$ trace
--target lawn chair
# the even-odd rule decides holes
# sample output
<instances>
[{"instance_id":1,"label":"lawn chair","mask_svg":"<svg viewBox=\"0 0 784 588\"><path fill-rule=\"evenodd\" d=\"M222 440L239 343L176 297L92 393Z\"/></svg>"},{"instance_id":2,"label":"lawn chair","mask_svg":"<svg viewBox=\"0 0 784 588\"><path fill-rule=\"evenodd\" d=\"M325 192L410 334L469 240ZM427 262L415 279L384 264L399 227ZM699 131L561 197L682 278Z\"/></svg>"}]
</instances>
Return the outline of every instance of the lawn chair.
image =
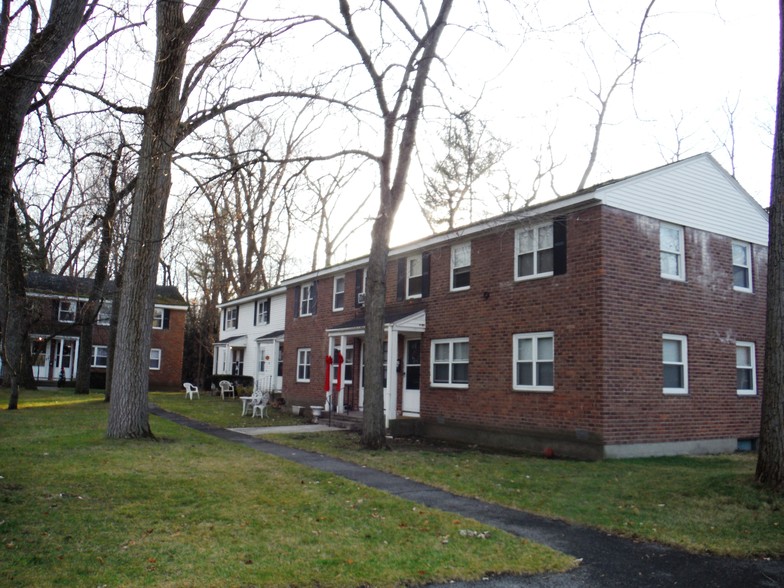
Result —
<instances>
[{"instance_id":1,"label":"lawn chair","mask_svg":"<svg viewBox=\"0 0 784 588\"><path fill-rule=\"evenodd\" d=\"M220 391L222 400L225 400L225 396L228 394L232 394L232 397L236 397L234 386L228 381L223 380L219 382Z\"/></svg>"},{"instance_id":2,"label":"lawn chair","mask_svg":"<svg viewBox=\"0 0 784 588\"><path fill-rule=\"evenodd\" d=\"M187 398L192 400L195 396L200 398L198 387L190 383L187 382L183 384L185 390L186 398Z\"/></svg>"},{"instance_id":3,"label":"lawn chair","mask_svg":"<svg viewBox=\"0 0 784 588\"><path fill-rule=\"evenodd\" d=\"M254 392L253 396L259 399L254 403L255 398L251 401L252 405L252 417L256 416L258 411L260 418L264 419L264 411L267 410L267 415L269 418L268 410L268 406L271 396L269 391L264 391L260 392Z\"/></svg>"}]
</instances>

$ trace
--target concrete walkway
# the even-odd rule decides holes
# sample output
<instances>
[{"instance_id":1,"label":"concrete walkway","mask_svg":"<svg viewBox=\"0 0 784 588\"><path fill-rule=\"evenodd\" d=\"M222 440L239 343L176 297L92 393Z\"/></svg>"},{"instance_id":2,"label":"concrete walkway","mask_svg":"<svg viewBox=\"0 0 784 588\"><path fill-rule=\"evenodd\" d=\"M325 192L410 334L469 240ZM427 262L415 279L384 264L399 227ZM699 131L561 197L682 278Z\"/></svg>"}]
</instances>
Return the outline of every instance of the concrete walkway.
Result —
<instances>
[{"instance_id":1,"label":"concrete walkway","mask_svg":"<svg viewBox=\"0 0 784 588\"><path fill-rule=\"evenodd\" d=\"M371 469L334 458L290 448L247 434L247 429L229 430L215 427L151 406L151 412L181 425L288 460L349 479L425 506L472 518L486 524L555 549L581 560L581 565L569 573L532 576L500 576L477 582L455 582L438 586L454 588L482 587L503 588L521 587L566 588L694 587L709 588L784 587L784 560L740 560L722 557L696 555L657 544L627 540L595 530L533 515L520 511L452 494L402 477ZM300 431L317 431L326 425L305 425ZM280 432L281 428L271 428L267 432Z\"/></svg>"}]
</instances>

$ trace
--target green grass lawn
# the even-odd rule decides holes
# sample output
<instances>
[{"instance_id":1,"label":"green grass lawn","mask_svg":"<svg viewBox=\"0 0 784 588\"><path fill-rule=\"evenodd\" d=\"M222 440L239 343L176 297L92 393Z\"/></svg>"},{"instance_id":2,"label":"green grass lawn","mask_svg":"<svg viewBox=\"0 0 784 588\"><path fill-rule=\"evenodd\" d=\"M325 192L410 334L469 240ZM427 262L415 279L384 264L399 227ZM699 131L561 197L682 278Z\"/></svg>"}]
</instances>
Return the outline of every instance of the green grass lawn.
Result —
<instances>
[{"instance_id":1,"label":"green grass lawn","mask_svg":"<svg viewBox=\"0 0 784 588\"><path fill-rule=\"evenodd\" d=\"M358 434L346 432L264 436L269 440L330 455L425 482L461 495L474 497L527 511L603 529L619 535L642 538L682 547L691 551L746 557L784 557L784 497L773 495L753 482L756 456L751 454L656 458L583 462L514 455L502 455L399 439L390 441L391 451L368 451L361 448Z\"/></svg>"},{"instance_id":2,"label":"green grass lawn","mask_svg":"<svg viewBox=\"0 0 784 588\"><path fill-rule=\"evenodd\" d=\"M150 423L158 441L113 441L105 438L107 406L99 395L77 396L67 390L52 392L22 392L19 411L0 410L0 537L3 555L0 559L0 586L323 586L401 586L461 579L478 579L492 572L529 573L568 569L575 562L553 551L470 520L426 508L334 476L279 459L152 417ZM249 423L252 419L239 417L240 402L202 398L186 405L190 411L209 410L216 424ZM155 394L151 399L162 406L178 398ZM279 422L289 424L290 416L281 411ZM489 533L485 539L463 531ZM0 393L3 408L7 403L6 391Z\"/></svg>"}]
</instances>

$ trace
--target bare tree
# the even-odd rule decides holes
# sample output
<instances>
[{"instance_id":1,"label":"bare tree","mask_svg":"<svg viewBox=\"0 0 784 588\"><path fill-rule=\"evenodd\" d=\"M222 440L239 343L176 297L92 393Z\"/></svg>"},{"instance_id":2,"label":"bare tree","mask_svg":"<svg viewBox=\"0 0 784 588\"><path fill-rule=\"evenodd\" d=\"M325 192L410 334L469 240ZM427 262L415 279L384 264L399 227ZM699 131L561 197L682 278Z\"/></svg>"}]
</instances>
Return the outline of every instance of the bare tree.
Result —
<instances>
[{"instance_id":1,"label":"bare tree","mask_svg":"<svg viewBox=\"0 0 784 588\"><path fill-rule=\"evenodd\" d=\"M26 297L21 259L6 259L16 254L21 255L17 227L17 214L12 210L14 179L20 140L25 119L49 73L95 8L98 0L60 0L52 2L45 25L41 27L41 15L35 0L23 3L17 11L11 12L12 0L2 0L0 7L0 58L14 54L13 48L7 46L13 21L21 22L26 10L29 26L29 34L26 43L11 61L3 63L0 69L0 94L4 101L0 116L0 227L0 302L3 312L3 354L5 368L10 371L11 387L8 409L15 409L18 403L18 378L23 368L29 319L26 307Z\"/></svg>"},{"instance_id":2,"label":"bare tree","mask_svg":"<svg viewBox=\"0 0 784 588\"><path fill-rule=\"evenodd\" d=\"M384 0L378 4L378 28L370 35L363 35L357 21L368 15L365 7L352 10L348 0L338 0L343 27L333 24L333 30L350 42L359 57L362 68L371 83L370 92L374 98L379 118L379 132L382 142L381 154L371 157L379 167L380 198L378 211L373 222L371 247L368 264L366 310L366 358L364 412L362 443L367 448L378 449L385 445L385 427L382 378L386 273L390 234L395 216L403 197L431 66L437 58L438 43L446 26L453 0L442 0L437 3L437 13L431 21L425 1L419 2L417 8L422 22L409 21L396 2ZM383 61L381 54L367 44L376 40L380 28L382 40L388 35L407 40L402 61L393 67ZM386 29L394 24L399 26L392 33ZM397 72L397 77L392 81L392 71Z\"/></svg>"},{"instance_id":3,"label":"bare tree","mask_svg":"<svg viewBox=\"0 0 784 588\"><path fill-rule=\"evenodd\" d=\"M420 202L420 206L431 230L453 230L461 221L473 222L476 203L475 187L477 183L493 173L499 165L510 146L492 135L483 121L479 121L469 109L452 115L440 137L446 153L435 162L432 173L425 175L425 192ZM484 198L507 199L511 197L510 192L506 191L500 194L483 194Z\"/></svg>"},{"instance_id":4,"label":"bare tree","mask_svg":"<svg viewBox=\"0 0 784 588\"><path fill-rule=\"evenodd\" d=\"M756 480L779 493L784 492L784 0L779 0L780 22L780 32L778 94L775 122L771 194L769 214L769 234L767 288L767 308L764 377L758 458L756 469Z\"/></svg>"}]
</instances>

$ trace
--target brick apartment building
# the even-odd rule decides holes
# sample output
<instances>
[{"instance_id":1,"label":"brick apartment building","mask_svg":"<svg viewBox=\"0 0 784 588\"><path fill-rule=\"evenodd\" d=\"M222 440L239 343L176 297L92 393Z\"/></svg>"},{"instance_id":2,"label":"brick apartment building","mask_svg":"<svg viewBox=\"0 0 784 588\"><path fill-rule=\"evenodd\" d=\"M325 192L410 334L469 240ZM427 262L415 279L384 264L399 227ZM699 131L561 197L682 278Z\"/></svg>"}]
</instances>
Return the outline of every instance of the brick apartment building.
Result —
<instances>
[{"instance_id":1,"label":"brick apartment building","mask_svg":"<svg viewBox=\"0 0 784 588\"><path fill-rule=\"evenodd\" d=\"M79 346L80 327L76 322L79 306L88 299L93 280L32 272L26 276L27 297L31 300L31 350L34 378L41 384L55 384L60 381L72 382L76 376L78 356L82 351ZM149 387L154 390L177 389L182 387L182 372L185 322L187 303L175 286L156 286L156 293L150 354ZM109 324L111 313L111 300L114 294L114 286L111 282L107 289L107 295L93 329L93 342L91 352L91 387L104 388L108 355Z\"/></svg>"},{"instance_id":2,"label":"brick apartment building","mask_svg":"<svg viewBox=\"0 0 784 588\"><path fill-rule=\"evenodd\" d=\"M385 393L386 418L394 432L408 430L424 436L534 452L551 446L557 454L591 459L689 453L725 452L754 447L759 429L764 334L767 214L710 155L705 154L392 249L387 270ZM289 404L323 405L328 356L336 410L362 409L365 257L288 280L282 386Z\"/></svg>"}]
</instances>

